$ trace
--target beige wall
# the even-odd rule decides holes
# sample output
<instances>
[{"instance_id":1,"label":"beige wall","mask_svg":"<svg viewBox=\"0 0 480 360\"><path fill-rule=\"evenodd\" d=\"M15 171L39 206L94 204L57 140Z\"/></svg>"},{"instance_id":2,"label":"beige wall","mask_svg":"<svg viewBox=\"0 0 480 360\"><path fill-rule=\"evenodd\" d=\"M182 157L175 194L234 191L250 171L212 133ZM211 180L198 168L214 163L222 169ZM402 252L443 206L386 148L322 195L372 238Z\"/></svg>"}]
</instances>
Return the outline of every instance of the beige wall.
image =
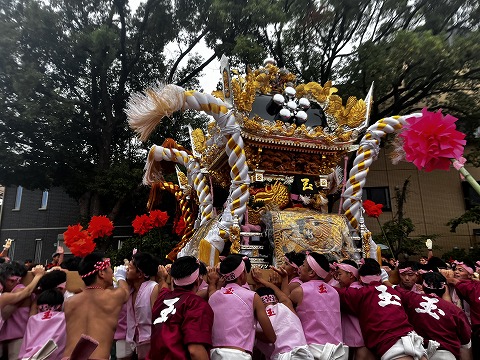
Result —
<instances>
[{"instance_id":1,"label":"beige wall","mask_svg":"<svg viewBox=\"0 0 480 360\"><path fill-rule=\"evenodd\" d=\"M384 186L389 186L392 205L392 212L384 212L379 218L381 223L391 220L396 211L395 187L402 187L406 178L410 177L410 182L405 209L405 216L411 218L415 226L415 231L410 235L438 234L435 244L441 247L443 252L451 250L454 246L467 249L475 244L476 239L473 234L473 229L480 226L472 223L459 225L455 233L450 232L450 227L445 224L450 220L461 215L466 212L459 174L452 166L451 171L434 171L429 173L422 171L418 171L414 165L403 161L397 165L393 165L389 159L384 149L382 149L378 158L370 168L365 187ZM373 233L377 234L380 230L376 219L366 218L366 224ZM480 179L480 169L472 167L467 165L467 169L475 179Z\"/></svg>"}]
</instances>

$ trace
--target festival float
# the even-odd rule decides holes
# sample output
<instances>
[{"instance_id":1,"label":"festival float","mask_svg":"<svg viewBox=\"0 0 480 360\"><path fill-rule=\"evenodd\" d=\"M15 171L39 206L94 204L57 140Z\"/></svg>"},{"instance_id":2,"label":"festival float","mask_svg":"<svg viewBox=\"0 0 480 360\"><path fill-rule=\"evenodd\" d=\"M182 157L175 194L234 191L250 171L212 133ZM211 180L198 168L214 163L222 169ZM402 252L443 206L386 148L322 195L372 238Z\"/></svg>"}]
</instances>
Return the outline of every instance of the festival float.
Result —
<instances>
[{"instance_id":1,"label":"festival float","mask_svg":"<svg viewBox=\"0 0 480 360\"><path fill-rule=\"evenodd\" d=\"M223 89L209 94L187 90L175 85L159 85L131 96L126 111L130 126L142 141L146 140L163 118L187 109L202 111L213 118L206 130L189 128L191 144L188 150L169 138L161 145L153 145L148 154L143 183L151 187L148 209L154 210L160 191L168 191L176 196L178 209L175 221L181 240L168 256L173 261L177 256L192 255L211 265L217 263L221 254L242 253L249 255L254 266L282 265L285 252L309 249L336 258L377 257L377 249L363 220L362 192L371 163L377 158L381 139L388 134L401 132L395 153L396 160L405 159L428 171L437 168L448 168L452 160L460 171L466 171L463 167L464 134L455 130L454 117L428 112L385 118L368 127L372 95L372 87L364 100L349 96L344 104L332 83L297 83L295 76L287 70L278 68L271 59L265 61L264 66L243 75L230 71L227 58L222 57L221 68ZM329 214L328 197L340 194L339 212ZM166 182L163 175L176 170L179 184ZM352 151L356 151L353 167L347 177L347 159ZM442 131L430 132L443 126L430 126L431 119L438 120L447 122ZM428 146L427 141L436 141L437 147ZM447 141L438 147L439 138Z\"/></svg>"}]
</instances>

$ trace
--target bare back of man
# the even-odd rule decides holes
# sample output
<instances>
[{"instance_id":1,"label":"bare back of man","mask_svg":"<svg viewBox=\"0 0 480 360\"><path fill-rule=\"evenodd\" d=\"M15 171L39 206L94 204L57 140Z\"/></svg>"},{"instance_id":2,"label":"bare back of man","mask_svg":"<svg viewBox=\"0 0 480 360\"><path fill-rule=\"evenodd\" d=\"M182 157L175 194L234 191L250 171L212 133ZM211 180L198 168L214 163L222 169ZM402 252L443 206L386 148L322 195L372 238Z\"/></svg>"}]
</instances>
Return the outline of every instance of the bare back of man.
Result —
<instances>
[{"instance_id":1,"label":"bare back of man","mask_svg":"<svg viewBox=\"0 0 480 360\"><path fill-rule=\"evenodd\" d=\"M68 299L65 303L64 312L65 312L67 336L66 347L64 355L66 357L70 356L75 346L82 334L88 335L99 342L98 346L91 356L91 358L98 359L109 359L111 347L118 318L123 302L122 294L119 294L117 290L105 289L87 289L82 292Z\"/></svg>"},{"instance_id":2,"label":"bare back of man","mask_svg":"<svg viewBox=\"0 0 480 360\"><path fill-rule=\"evenodd\" d=\"M67 299L64 304L67 337L64 357L70 357L75 347L82 335L86 335L96 340L99 344L89 358L96 359L109 359L111 348L119 314L123 305L129 297L128 285L125 281L126 270L124 266L117 268L115 275L118 281L118 288L112 289L113 271L110 265L110 259L103 258L97 254L89 254L80 262L79 271L86 286L82 292Z\"/></svg>"}]
</instances>

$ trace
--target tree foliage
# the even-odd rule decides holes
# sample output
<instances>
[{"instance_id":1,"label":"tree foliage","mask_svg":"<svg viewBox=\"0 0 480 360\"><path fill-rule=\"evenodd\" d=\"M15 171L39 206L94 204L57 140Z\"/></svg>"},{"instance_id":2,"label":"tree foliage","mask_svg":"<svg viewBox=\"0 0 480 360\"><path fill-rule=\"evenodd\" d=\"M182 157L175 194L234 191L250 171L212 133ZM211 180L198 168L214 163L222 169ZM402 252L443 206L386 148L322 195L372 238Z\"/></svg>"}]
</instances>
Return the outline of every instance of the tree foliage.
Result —
<instances>
[{"instance_id":1,"label":"tree foliage","mask_svg":"<svg viewBox=\"0 0 480 360\"><path fill-rule=\"evenodd\" d=\"M175 9L168 0L149 0L133 14L126 0L74 0L45 2L37 0L1 0L0 30L3 34L0 43L0 184L20 184L26 187L46 189L53 185L63 186L71 196L79 200L84 218L104 212L115 218L121 207L140 184L146 146L139 144L128 128L124 111L127 99L132 91L140 91L159 80L168 78L192 88L198 86L197 76L204 65L202 57L187 51L184 56L188 60L184 66L164 56L164 47L178 39L178 33L186 34L180 42L184 43L197 36L197 29L190 29L184 19L196 14L196 9ZM182 125L186 120L204 121L187 116L165 119L155 140L161 143L166 135L185 141L188 133Z\"/></svg>"},{"instance_id":2,"label":"tree foliage","mask_svg":"<svg viewBox=\"0 0 480 360\"><path fill-rule=\"evenodd\" d=\"M181 125L188 121L205 122L204 118L180 115L164 120L151 141L143 145L136 142L127 126L124 109L131 91L139 91L158 80L198 89L198 76L212 60L225 52L237 67L257 66L268 54L295 73L301 82L335 80L343 94L365 97L372 80L376 86L372 120L383 116L409 112L425 105L435 108L441 107L464 120L462 124L470 136L480 123L479 84L479 5L475 0L178 0L147 0L133 13L127 0L0 0L0 184L21 184L29 188L47 188L53 185L63 186L82 206L84 217L105 212L113 217L138 188L146 150L153 142L160 144L165 136L187 141L187 133ZM194 49L203 41L209 48L207 53L199 55Z\"/></svg>"},{"instance_id":3,"label":"tree foliage","mask_svg":"<svg viewBox=\"0 0 480 360\"><path fill-rule=\"evenodd\" d=\"M480 206L477 206L465 212L465 213L458 217L450 220L446 225L450 226L450 231L452 232L456 232L456 229L459 225L474 222L472 223L479 224L480 224Z\"/></svg>"}]
</instances>

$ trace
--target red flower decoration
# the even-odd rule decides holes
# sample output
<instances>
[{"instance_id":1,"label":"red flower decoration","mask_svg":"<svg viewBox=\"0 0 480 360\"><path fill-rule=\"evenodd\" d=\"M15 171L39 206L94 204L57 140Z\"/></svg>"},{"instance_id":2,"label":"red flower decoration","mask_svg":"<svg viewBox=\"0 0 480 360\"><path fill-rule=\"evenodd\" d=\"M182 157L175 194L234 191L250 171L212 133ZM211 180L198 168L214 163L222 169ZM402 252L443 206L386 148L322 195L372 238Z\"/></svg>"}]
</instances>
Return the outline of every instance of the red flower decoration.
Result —
<instances>
[{"instance_id":1,"label":"red flower decoration","mask_svg":"<svg viewBox=\"0 0 480 360\"><path fill-rule=\"evenodd\" d=\"M68 226L67 230L63 233L65 245L69 248L73 255L83 257L89 254L94 251L96 245L89 233L79 224L71 226Z\"/></svg>"},{"instance_id":2,"label":"red flower decoration","mask_svg":"<svg viewBox=\"0 0 480 360\"><path fill-rule=\"evenodd\" d=\"M76 241L82 237L83 227L79 224L76 225L68 226L66 231L64 233L64 242L67 247L68 247Z\"/></svg>"},{"instance_id":3,"label":"red flower decoration","mask_svg":"<svg viewBox=\"0 0 480 360\"><path fill-rule=\"evenodd\" d=\"M105 216L93 216L90 221L87 231L89 232L93 239L99 238L112 235L114 227L112 221Z\"/></svg>"},{"instance_id":4,"label":"red flower decoration","mask_svg":"<svg viewBox=\"0 0 480 360\"><path fill-rule=\"evenodd\" d=\"M167 213L163 211L159 210L154 210L150 211L150 220L153 228L159 227L163 227L167 222L169 217Z\"/></svg>"},{"instance_id":5,"label":"red flower decoration","mask_svg":"<svg viewBox=\"0 0 480 360\"><path fill-rule=\"evenodd\" d=\"M150 231L153 227L150 217L146 214L139 216L137 215L134 220L133 219L132 225L134 229L134 233L141 235L143 235Z\"/></svg>"},{"instance_id":6,"label":"red flower decoration","mask_svg":"<svg viewBox=\"0 0 480 360\"><path fill-rule=\"evenodd\" d=\"M69 246L69 248L73 255L81 257L84 257L89 254L93 252L96 246L96 245L91 236L85 231L82 232L82 237L75 242Z\"/></svg>"},{"instance_id":7,"label":"red flower decoration","mask_svg":"<svg viewBox=\"0 0 480 360\"><path fill-rule=\"evenodd\" d=\"M186 228L186 225L183 217L180 217L180 218L177 222L174 228L174 232L179 236L183 235L184 232Z\"/></svg>"},{"instance_id":8,"label":"red flower decoration","mask_svg":"<svg viewBox=\"0 0 480 360\"><path fill-rule=\"evenodd\" d=\"M362 202L363 209L364 207L365 212L369 217L378 218L382 213L383 204L377 204L370 200L366 200Z\"/></svg>"},{"instance_id":9,"label":"red flower decoration","mask_svg":"<svg viewBox=\"0 0 480 360\"><path fill-rule=\"evenodd\" d=\"M440 110L437 112L430 112L424 107L421 117L414 117L407 119L403 130L399 135L403 140L403 146L406 156L406 160L413 163L419 170L423 169L428 172L437 169L446 170L450 169L451 159L458 159L462 156L466 142L464 134L456 130L455 122L458 119L450 115L443 116Z\"/></svg>"}]
</instances>

